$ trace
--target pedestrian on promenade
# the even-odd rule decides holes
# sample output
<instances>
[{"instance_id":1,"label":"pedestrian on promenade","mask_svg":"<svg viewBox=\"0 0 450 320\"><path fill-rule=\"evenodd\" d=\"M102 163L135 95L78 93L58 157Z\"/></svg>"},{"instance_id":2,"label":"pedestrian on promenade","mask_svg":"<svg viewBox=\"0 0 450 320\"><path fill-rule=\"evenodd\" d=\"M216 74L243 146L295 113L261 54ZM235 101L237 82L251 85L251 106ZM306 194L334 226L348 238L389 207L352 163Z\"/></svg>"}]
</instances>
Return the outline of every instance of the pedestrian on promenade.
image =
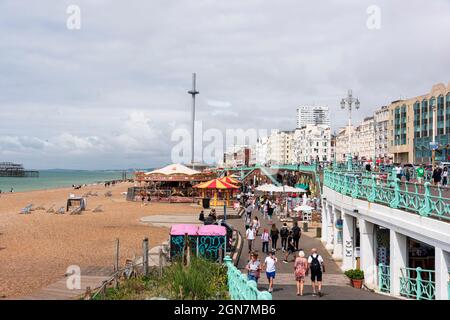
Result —
<instances>
[{"instance_id":1,"label":"pedestrian on promenade","mask_svg":"<svg viewBox=\"0 0 450 320\"><path fill-rule=\"evenodd\" d=\"M283 261L284 263L288 263L288 258L290 254L294 254L296 250L295 249L295 244L293 238L293 232L291 231L289 231L289 234L287 240L287 252Z\"/></svg>"},{"instance_id":2,"label":"pedestrian on promenade","mask_svg":"<svg viewBox=\"0 0 450 320\"><path fill-rule=\"evenodd\" d=\"M269 252L269 256L267 256L265 260L263 265L263 269L265 270L269 285L268 291L273 293L273 286L276 273L276 264L278 260L277 259L275 255L275 252L273 250Z\"/></svg>"},{"instance_id":3,"label":"pedestrian on promenade","mask_svg":"<svg viewBox=\"0 0 450 320\"><path fill-rule=\"evenodd\" d=\"M271 228L270 235L270 236L272 240L272 250L277 250L277 242L279 235L279 231L275 224L273 224Z\"/></svg>"},{"instance_id":4,"label":"pedestrian on promenade","mask_svg":"<svg viewBox=\"0 0 450 320\"><path fill-rule=\"evenodd\" d=\"M448 167L444 167L443 171L442 172L442 186L446 187L448 182Z\"/></svg>"},{"instance_id":5,"label":"pedestrian on promenade","mask_svg":"<svg viewBox=\"0 0 450 320\"><path fill-rule=\"evenodd\" d=\"M440 167L436 167L433 171L432 177L434 186L435 185L440 185L441 180L442 176L442 171Z\"/></svg>"},{"instance_id":6,"label":"pedestrian on promenade","mask_svg":"<svg viewBox=\"0 0 450 320\"><path fill-rule=\"evenodd\" d=\"M266 199L263 206L263 217L265 221L267 218L269 207L269 201L270 200Z\"/></svg>"},{"instance_id":7,"label":"pedestrian on promenade","mask_svg":"<svg viewBox=\"0 0 450 320\"><path fill-rule=\"evenodd\" d=\"M425 171L422 165L420 165L416 170L417 182L420 184L422 184L424 179Z\"/></svg>"},{"instance_id":8,"label":"pedestrian on promenade","mask_svg":"<svg viewBox=\"0 0 450 320\"><path fill-rule=\"evenodd\" d=\"M255 233L253 228L248 228L246 231L246 238L248 242L248 250L250 254L252 251L252 246L253 242L255 239Z\"/></svg>"},{"instance_id":9,"label":"pedestrian on promenade","mask_svg":"<svg viewBox=\"0 0 450 320\"><path fill-rule=\"evenodd\" d=\"M269 203L268 212L268 216L269 222L271 225L272 221L272 218L274 211L276 207L276 204L273 198Z\"/></svg>"},{"instance_id":10,"label":"pedestrian on promenade","mask_svg":"<svg viewBox=\"0 0 450 320\"><path fill-rule=\"evenodd\" d=\"M255 235L258 236L259 234L260 224L259 220L257 216L255 216L252 223L252 226L255 231Z\"/></svg>"},{"instance_id":11,"label":"pedestrian on promenade","mask_svg":"<svg viewBox=\"0 0 450 320\"><path fill-rule=\"evenodd\" d=\"M250 228L251 228L252 224L252 221L250 216L246 215L245 216L245 228L246 230Z\"/></svg>"},{"instance_id":12,"label":"pedestrian on promenade","mask_svg":"<svg viewBox=\"0 0 450 320\"><path fill-rule=\"evenodd\" d=\"M404 167L403 171L404 170L406 182L409 182L410 180L411 173L410 172L410 168L404 166Z\"/></svg>"},{"instance_id":13,"label":"pedestrian on promenade","mask_svg":"<svg viewBox=\"0 0 450 320\"><path fill-rule=\"evenodd\" d=\"M297 284L297 296L303 296L303 292L304 284L305 277L308 271L308 262L306 258L305 259L305 254L303 250L300 250L298 256L295 260L294 267L294 273Z\"/></svg>"},{"instance_id":14,"label":"pedestrian on promenade","mask_svg":"<svg viewBox=\"0 0 450 320\"><path fill-rule=\"evenodd\" d=\"M253 280L257 283L260 277L261 265L261 264L258 258L258 254L254 252L251 255L250 260L247 265L246 268L248 271L248 280Z\"/></svg>"},{"instance_id":15,"label":"pedestrian on promenade","mask_svg":"<svg viewBox=\"0 0 450 320\"><path fill-rule=\"evenodd\" d=\"M402 176L402 169L400 165L401 164L397 164L395 168L396 176L401 182Z\"/></svg>"},{"instance_id":16,"label":"pedestrian on promenade","mask_svg":"<svg viewBox=\"0 0 450 320\"><path fill-rule=\"evenodd\" d=\"M269 253L269 249L270 235L267 229L264 229L262 235L261 234L262 248L262 252L266 253L267 254Z\"/></svg>"},{"instance_id":17,"label":"pedestrian on promenade","mask_svg":"<svg viewBox=\"0 0 450 320\"><path fill-rule=\"evenodd\" d=\"M308 259L308 267L311 272L311 279L312 283L313 295L314 297L316 294L316 286L317 286L319 298L320 297L322 296L321 288L322 290L322 275L325 271L324 261L322 257L317 252L317 250L318 249L314 248L311 250L311 254Z\"/></svg>"},{"instance_id":18,"label":"pedestrian on promenade","mask_svg":"<svg viewBox=\"0 0 450 320\"><path fill-rule=\"evenodd\" d=\"M281 244L282 248L282 252L285 252L287 249L287 239L289 234L289 230L286 223L283 223L283 225L280 230Z\"/></svg>"},{"instance_id":19,"label":"pedestrian on promenade","mask_svg":"<svg viewBox=\"0 0 450 320\"><path fill-rule=\"evenodd\" d=\"M299 242L301 235L301 230L299 226L298 227L298 222L294 222L294 226L292 228L292 233L294 244L295 250L298 251L299 247Z\"/></svg>"},{"instance_id":20,"label":"pedestrian on promenade","mask_svg":"<svg viewBox=\"0 0 450 320\"><path fill-rule=\"evenodd\" d=\"M199 221L200 221L204 222L205 220L204 212L202 209L199 215Z\"/></svg>"}]
</instances>

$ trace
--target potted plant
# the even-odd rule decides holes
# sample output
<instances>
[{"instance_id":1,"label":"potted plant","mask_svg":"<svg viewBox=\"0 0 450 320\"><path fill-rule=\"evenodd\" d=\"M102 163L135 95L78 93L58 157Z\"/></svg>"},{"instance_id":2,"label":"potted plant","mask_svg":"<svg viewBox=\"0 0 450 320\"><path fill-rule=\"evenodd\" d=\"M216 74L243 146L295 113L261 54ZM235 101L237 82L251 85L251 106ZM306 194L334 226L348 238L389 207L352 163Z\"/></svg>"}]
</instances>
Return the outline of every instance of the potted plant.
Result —
<instances>
[{"instance_id":1,"label":"potted plant","mask_svg":"<svg viewBox=\"0 0 450 320\"><path fill-rule=\"evenodd\" d=\"M356 269L346 270L345 274L351 281L352 286L355 288L361 289L362 287L364 277L364 273L362 270Z\"/></svg>"}]
</instances>

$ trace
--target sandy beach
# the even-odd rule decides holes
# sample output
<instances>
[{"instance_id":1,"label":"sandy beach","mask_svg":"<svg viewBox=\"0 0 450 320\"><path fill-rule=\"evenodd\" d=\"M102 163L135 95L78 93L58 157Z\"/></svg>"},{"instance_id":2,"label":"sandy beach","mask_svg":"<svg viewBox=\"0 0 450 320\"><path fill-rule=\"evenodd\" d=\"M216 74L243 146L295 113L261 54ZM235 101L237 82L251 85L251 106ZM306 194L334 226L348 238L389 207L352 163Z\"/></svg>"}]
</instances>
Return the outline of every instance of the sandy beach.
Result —
<instances>
[{"instance_id":1,"label":"sandy beach","mask_svg":"<svg viewBox=\"0 0 450 320\"><path fill-rule=\"evenodd\" d=\"M102 185L84 187L78 191L69 188L6 194L0 195L0 298L20 297L61 279L70 265L79 265L83 274L83 268L94 267L112 267L114 262L115 239L120 238L120 253L121 265L125 264L125 259L140 255L142 239L148 236L151 248L168 239L168 229L163 227L153 227L139 222L140 217L161 214L198 214L198 209L188 204L173 204L153 203L145 207L140 203L126 201L123 193L131 183L120 183L114 186L106 188ZM81 215L59 215L40 210L32 211L30 215L19 214L20 210L31 203L37 206L43 205L47 209L54 203L56 208L64 206L70 193L80 196L89 191L98 192L98 196L90 196L87 200L87 210ZM98 205L102 205L103 212L95 213L91 211ZM112 192L112 197L105 197L104 193L108 190Z\"/></svg>"}]
</instances>

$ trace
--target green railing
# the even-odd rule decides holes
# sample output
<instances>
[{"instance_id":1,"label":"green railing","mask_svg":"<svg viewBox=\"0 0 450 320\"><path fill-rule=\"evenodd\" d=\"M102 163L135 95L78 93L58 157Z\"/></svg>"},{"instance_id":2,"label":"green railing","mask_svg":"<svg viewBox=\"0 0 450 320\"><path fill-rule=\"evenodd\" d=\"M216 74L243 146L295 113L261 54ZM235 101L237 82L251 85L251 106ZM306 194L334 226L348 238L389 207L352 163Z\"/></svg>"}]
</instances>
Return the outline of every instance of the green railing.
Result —
<instances>
[{"instance_id":1,"label":"green railing","mask_svg":"<svg viewBox=\"0 0 450 320\"><path fill-rule=\"evenodd\" d=\"M390 267L391 266L380 263L378 266L378 287L381 292L383 292L390 293L390 287L391 289L390 280Z\"/></svg>"},{"instance_id":2,"label":"green railing","mask_svg":"<svg viewBox=\"0 0 450 320\"><path fill-rule=\"evenodd\" d=\"M252 280L248 280L246 276L239 271L234 265L232 260L229 256L225 256L224 261L228 269L227 272L229 293L232 300L272 300L272 294L266 291L258 291L256 282Z\"/></svg>"},{"instance_id":3,"label":"green railing","mask_svg":"<svg viewBox=\"0 0 450 320\"><path fill-rule=\"evenodd\" d=\"M381 179L378 174L349 172L344 172L325 170L324 175L324 185L337 192L351 197L385 205L394 208L416 213L422 216L429 216L449 221L450 219L450 198L443 197L441 188L432 188L429 181L422 185L411 183L401 183L399 179L395 178Z\"/></svg>"},{"instance_id":4,"label":"green railing","mask_svg":"<svg viewBox=\"0 0 450 320\"><path fill-rule=\"evenodd\" d=\"M419 268L401 268L400 287L400 294L405 297L420 300L435 300L435 291L434 270L427 270Z\"/></svg>"}]
</instances>

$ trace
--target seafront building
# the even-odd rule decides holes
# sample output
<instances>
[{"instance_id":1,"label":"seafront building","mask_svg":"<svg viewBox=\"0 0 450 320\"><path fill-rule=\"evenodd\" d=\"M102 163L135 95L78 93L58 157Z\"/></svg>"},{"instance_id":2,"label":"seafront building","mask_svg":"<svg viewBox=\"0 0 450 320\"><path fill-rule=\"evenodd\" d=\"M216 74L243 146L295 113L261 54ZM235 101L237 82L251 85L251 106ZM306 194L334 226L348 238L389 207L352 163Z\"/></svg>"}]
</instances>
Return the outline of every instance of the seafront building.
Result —
<instances>
[{"instance_id":1,"label":"seafront building","mask_svg":"<svg viewBox=\"0 0 450 320\"><path fill-rule=\"evenodd\" d=\"M297 128L301 128L307 125L325 125L330 126L329 108L325 106L300 106L297 110Z\"/></svg>"},{"instance_id":2,"label":"seafront building","mask_svg":"<svg viewBox=\"0 0 450 320\"><path fill-rule=\"evenodd\" d=\"M331 161L331 128L327 125L311 125L309 124L294 131L294 159L295 163L311 162L318 161Z\"/></svg>"},{"instance_id":3,"label":"seafront building","mask_svg":"<svg viewBox=\"0 0 450 320\"><path fill-rule=\"evenodd\" d=\"M389 163L393 161L393 154L389 153L388 144L388 137L389 133L388 129L389 115L389 106L383 106L374 112L375 130L375 150L376 158L382 162Z\"/></svg>"},{"instance_id":4,"label":"seafront building","mask_svg":"<svg viewBox=\"0 0 450 320\"><path fill-rule=\"evenodd\" d=\"M393 101L389 106L389 123L388 128L389 132L388 139L389 152L393 154L395 162L412 163L430 163L432 154L430 146L434 135L437 144L436 161L448 161L450 157L450 81L447 86L442 83L437 84L432 87L430 92L422 95L406 99Z\"/></svg>"},{"instance_id":5,"label":"seafront building","mask_svg":"<svg viewBox=\"0 0 450 320\"><path fill-rule=\"evenodd\" d=\"M353 155L355 159L364 161L372 159L375 157L375 140L374 121L374 117L365 117L362 123L357 126L355 132L355 139L352 139L352 141L355 145L355 151L356 151Z\"/></svg>"},{"instance_id":6,"label":"seafront building","mask_svg":"<svg viewBox=\"0 0 450 320\"><path fill-rule=\"evenodd\" d=\"M267 159L266 163L270 165L279 165L292 164L294 161L293 143L294 139L294 131L279 131L275 130L268 138L267 149Z\"/></svg>"}]
</instances>

